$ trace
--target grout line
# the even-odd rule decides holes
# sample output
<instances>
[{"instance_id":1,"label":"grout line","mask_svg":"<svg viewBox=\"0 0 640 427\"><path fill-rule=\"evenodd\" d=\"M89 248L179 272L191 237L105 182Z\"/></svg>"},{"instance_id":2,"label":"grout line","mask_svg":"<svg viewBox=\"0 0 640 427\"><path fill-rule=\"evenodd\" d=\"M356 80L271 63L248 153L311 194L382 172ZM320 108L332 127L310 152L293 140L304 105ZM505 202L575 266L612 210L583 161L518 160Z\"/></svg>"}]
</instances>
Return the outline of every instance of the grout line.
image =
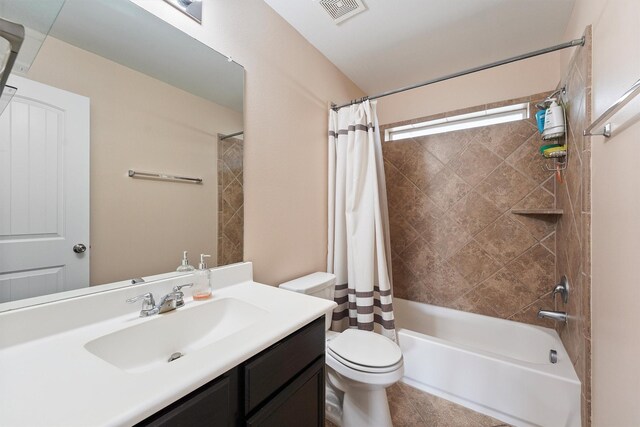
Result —
<instances>
[{"instance_id":1,"label":"grout line","mask_svg":"<svg viewBox=\"0 0 640 427\"><path fill-rule=\"evenodd\" d=\"M424 423L428 422L426 421L418 407L416 407L415 403L411 397L400 387L405 386L407 385L403 384L396 388L400 390L402 398L402 400L408 403L408 404L411 408L418 416ZM420 390L418 390L422 393L425 393ZM406 386L409 387L411 386Z\"/></svg>"},{"instance_id":2,"label":"grout line","mask_svg":"<svg viewBox=\"0 0 640 427\"><path fill-rule=\"evenodd\" d=\"M435 202L416 185L412 180L405 176L399 168L389 161L387 161L397 172L399 174L405 179L413 186L415 190L419 191L425 197L435 206L441 211L442 211L442 214L446 213L444 209L441 209L439 205ZM438 218L439 219L442 215L439 215Z\"/></svg>"}]
</instances>

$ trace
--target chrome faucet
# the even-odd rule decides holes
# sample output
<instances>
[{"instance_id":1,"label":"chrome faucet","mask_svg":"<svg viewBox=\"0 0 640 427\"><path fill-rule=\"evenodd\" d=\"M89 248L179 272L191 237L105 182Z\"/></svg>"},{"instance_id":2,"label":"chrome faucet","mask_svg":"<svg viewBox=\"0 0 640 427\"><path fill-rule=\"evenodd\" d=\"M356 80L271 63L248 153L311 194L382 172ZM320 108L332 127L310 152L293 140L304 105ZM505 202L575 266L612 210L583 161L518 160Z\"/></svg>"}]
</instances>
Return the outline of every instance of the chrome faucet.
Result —
<instances>
[{"instance_id":1,"label":"chrome faucet","mask_svg":"<svg viewBox=\"0 0 640 427\"><path fill-rule=\"evenodd\" d=\"M553 288L552 295L554 299L557 294L561 294L564 305L568 303L569 283L566 275L563 275L560 282ZM551 319L558 322L562 322L567 323L568 317L566 312L547 310L539 309L537 316L538 318L542 318Z\"/></svg>"},{"instance_id":2,"label":"chrome faucet","mask_svg":"<svg viewBox=\"0 0 640 427\"><path fill-rule=\"evenodd\" d=\"M175 310L177 308L184 306L184 294L181 289L193 286L193 282L185 285L175 286L171 292L163 296L158 304L156 305L153 294L149 292L126 300L127 303L134 303L140 300L143 301L140 313L140 317L146 317L157 314L160 314Z\"/></svg>"},{"instance_id":3,"label":"chrome faucet","mask_svg":"<svg viewBox=\"0 0 640 427\"><path fill-rule=\"evenodd\" d=\"M568 316L566 312L555 311L539 309L537 316L539 318L544 318L551 319L555 321L567 323Z\"/></svg>"},{"instance_id":4,"label":"chrome faucet","mask_svg":"<svg viewBox=\"0 0 640 427\"><path fill-rule=\"evenodd\" d=\"M184 306L184 294L182 291L183 288L189 288L193 286L193 282L188 284L176 286L173 289L172 294L174 294L176 298L176 308L180 308L180 307Z\"/></svg>"},{"instance_id":5,"label":"chrome faucet","mask_svg":"<svg viewBox=\"0 0 640 427\"><path fill-rule=\"evenodd\" d=\"M134 303L142 299L142 308L140 312L140 317L145 317L156 314L159 312L158 308L156 307L154 298L152 293L149 292L126 300L127 303Z\"/></svg>"}]
</instances>

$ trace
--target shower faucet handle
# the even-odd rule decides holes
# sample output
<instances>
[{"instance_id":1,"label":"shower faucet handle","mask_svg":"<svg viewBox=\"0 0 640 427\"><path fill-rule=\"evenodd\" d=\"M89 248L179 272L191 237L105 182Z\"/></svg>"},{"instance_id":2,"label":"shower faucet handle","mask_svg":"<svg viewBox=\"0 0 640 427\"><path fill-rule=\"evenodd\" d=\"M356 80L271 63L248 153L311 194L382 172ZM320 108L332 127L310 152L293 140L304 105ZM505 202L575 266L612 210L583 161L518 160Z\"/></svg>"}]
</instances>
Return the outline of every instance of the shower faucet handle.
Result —
<instances>
[{"instance_id":1,"label":"shower faucet handle","mask_svg":"<svg viewBox=\"0 0 640 427\"><path fill-rule=\"evenodd\" d=\"M554 288L552 293L552 297L555 299L556 294L561 294L564 305L568 303L569 285L568 279L567 279L566 275L563 275L560 282Z\"/></svg>"}]
</instances>

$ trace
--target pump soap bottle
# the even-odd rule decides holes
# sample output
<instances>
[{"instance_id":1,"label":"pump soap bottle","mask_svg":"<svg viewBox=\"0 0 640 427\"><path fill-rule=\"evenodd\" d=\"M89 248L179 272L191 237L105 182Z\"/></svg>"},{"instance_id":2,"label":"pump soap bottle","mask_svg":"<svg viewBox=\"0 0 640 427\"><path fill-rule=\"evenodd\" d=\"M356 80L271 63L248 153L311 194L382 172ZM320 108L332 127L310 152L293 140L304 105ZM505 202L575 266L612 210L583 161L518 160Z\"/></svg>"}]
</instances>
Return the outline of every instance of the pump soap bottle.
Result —
<instances>
[{"instance_id":1,"label":"pump soap bottle","mask_svg":"<svg viewBox=\"0 0 640 427\"><path fill-rule=\"evenodd\" d=\"M205 258L211 257L211 255L201 254L200 257L200 262L197 269L194 273L194 285L192 289L193 300L202 300L210 298L212 294L211 283L211 273L207 266Z\"/></svg>"},{"instance_id":2,"label":"pump soap bottle","mask_svg":"<svg viewBox=\"0 0 640 427\"><path fill-rule=\"evenodd\" d=\"M187 251L183 251L183 258L181 262L181 265L177 268L176 272L190 272L196 270L193 266L189 264L188 259L187 257L188 253Z\"/></svg>"}]
</instances>

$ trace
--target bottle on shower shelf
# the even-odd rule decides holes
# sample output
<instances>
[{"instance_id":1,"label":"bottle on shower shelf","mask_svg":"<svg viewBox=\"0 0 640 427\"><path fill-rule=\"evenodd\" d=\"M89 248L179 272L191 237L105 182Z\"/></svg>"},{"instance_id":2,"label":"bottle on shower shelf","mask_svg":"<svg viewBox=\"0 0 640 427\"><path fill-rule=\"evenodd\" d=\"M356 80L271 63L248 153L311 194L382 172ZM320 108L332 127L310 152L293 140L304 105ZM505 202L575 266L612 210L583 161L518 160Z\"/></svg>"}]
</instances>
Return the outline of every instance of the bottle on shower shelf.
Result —
<instances>
[{"instance_id":1,"label":"bottle on shower shelf","mask_svg":"<svg viewBox=\"0 0 640 427\"><path fill-rule=\"evenodd\" d=\"M565 131L565 120L563 107L557 103L555 98L552 98L550 106L548 107L544 116L544 128L542 136L544 140L558 138L564 135Z\"/></svg>"}]
</instances>

